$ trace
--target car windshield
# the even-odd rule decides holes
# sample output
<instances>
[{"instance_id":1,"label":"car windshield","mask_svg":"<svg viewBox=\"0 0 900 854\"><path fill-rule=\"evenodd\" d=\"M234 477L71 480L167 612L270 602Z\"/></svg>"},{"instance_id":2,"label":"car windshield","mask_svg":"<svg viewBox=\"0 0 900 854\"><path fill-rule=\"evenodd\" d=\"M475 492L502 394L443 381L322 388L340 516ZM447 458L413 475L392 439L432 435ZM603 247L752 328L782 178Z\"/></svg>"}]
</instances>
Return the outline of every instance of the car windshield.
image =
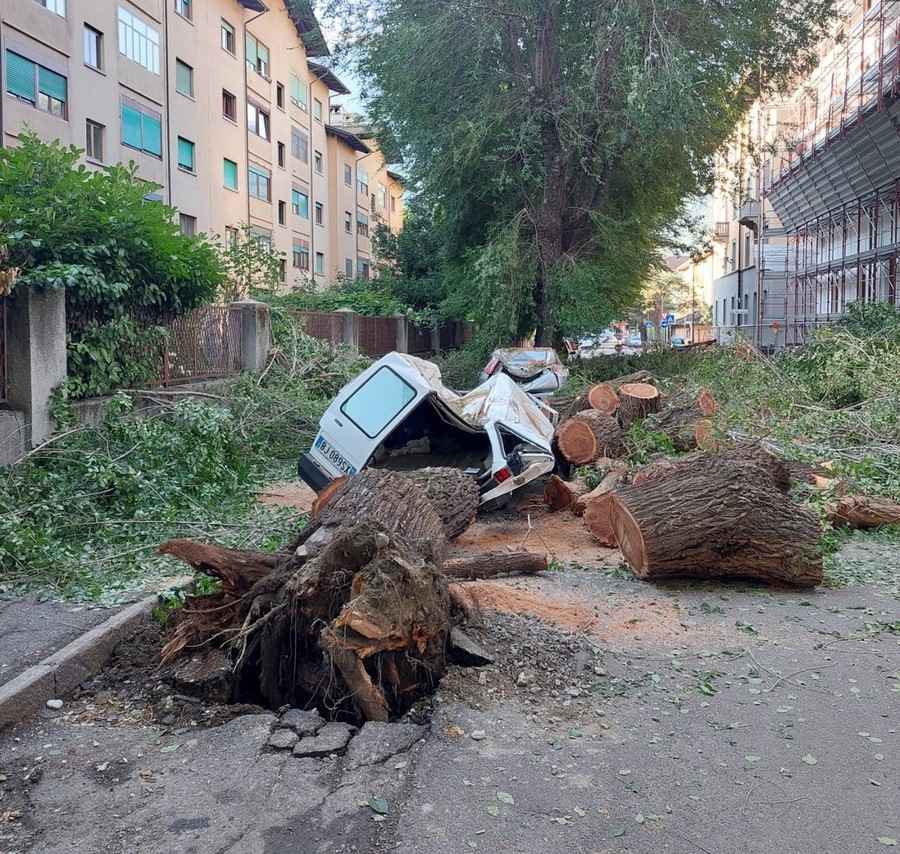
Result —
<instances>
[{"instance_id":1,"label":"car windshield","mask_svg":"<svg viewBox=\"0 0 900 854\"><path fill-rule=\"evenodd\" d=\"M523 376L529 376L542 370L549 364L556 363L555 355L552 351L542 350L523 350L521 351L507 351L501 354L501 359L509 372Z\"/></svg>"}]
</instances>

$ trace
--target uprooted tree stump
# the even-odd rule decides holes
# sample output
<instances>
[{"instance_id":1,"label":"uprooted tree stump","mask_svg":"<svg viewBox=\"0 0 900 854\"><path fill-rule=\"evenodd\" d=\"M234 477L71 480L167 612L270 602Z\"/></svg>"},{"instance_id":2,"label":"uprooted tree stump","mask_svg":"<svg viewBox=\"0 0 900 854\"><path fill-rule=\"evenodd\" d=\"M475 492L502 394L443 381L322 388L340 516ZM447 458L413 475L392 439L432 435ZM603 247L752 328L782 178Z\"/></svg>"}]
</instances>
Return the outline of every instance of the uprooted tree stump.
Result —
<instances>
[{"instance_id":1,"label":"uprooted tree stump","mask_svg":"<svg viewBox=\"0 0 900 854\"><path fill-rule=\"evenodd\" d=\"M668 476L636 486L624 487L604 497L618 546L635 575L646 580L686 577L705 579L734 578L786 583L807 588L821 583L823 575L820 551L821 525L817 517L779 492L763 469L746 464L734 463L697 472L682 469Z\"/></svg>"},{"instance_id":2,"label":"uprooted tree stump","mask_svg":"<svg viewBox=\"0 0 900 854\"><path fill-rule=\"evenodd\" d=\"M595 410L587 410L566 421L557 431L555 439L559 452L566 461L575 465L583 465L592 462L600 457L619 457L624 451L622 430L615 418Z\"/></svg>"},{"instance_id":3,"label":"uprooted tree stump","mask_svg":"<svg viewBox=\"0 0 900 854\"><path fill-rule=\"evenodd\" d=\"M440 515L415 480L389 471L369 470L349 479L287 549L273 553L245 552L183 539L162 543L158 553L169 554L222 581L221 590L210 596L190 598L177 616L177 624L164 649L161 662L176 677L213 699L260 703L276 708L282 705L316 706L331 717L385 721L403 714L416 698L433 689L445 669L453 606L446 578L481 578L504 572L538 572L547 568L547 556L524 553L462 555L445 562L448 534L459 528L479 494L461 484L440 493L446 506ZM445 486L455 479L444 474Z\"/></svg>"}]
</instances>

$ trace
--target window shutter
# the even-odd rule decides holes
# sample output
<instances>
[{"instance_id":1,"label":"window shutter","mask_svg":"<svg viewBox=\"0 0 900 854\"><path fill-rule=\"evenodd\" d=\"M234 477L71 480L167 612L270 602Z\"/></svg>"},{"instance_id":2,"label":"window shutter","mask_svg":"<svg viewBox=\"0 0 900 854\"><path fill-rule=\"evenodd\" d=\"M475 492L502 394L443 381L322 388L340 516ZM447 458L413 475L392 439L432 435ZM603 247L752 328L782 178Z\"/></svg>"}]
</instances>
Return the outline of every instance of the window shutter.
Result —
<instances>
[{"instance_id":1,"label":"window shutter","mask_svg":"<svg viewBox=\"0 0 900 854\"><path fill-rule=\"evenodd\" d=\"M180 137L178 139L178 164L192 170L194 169L194 143Z\"/></svg>"},{"instance_id":2,"label":"window shutter","mask_svg":"<svg viewBox=\"0 0 900 854\"><path fill-rule=\"evenodd\" d=\"M193 77L191 67L180 61L176 61L176 90L181 93L189 96L193 96Z\"/></svg>"},{"instance_id":3,"label":"window shutter","mask_svg":"<svg viewBox=\"0 0 900 854\"><path fill-rule=\"evenodd\" d=\"M65 77L47 69L39 66L38 69L38 87L40 92L58 100L62 102L66 102L67 88L67 81Z\"/></svg>"},{"instance_id":4,"label":"window shutter","mask_svg":"<svg viewBox=\"0 0 900 854\"><path fill-rule=\"evenodd\" d=\"M258 53L257 50L257 42L249 35L246 36L246 59L253 67L257 66Z\"/></svg>"},{"instance_id":5,"label":"window shutter","mask_svg":"<svg viewBox=\"0 0 900 854\"><path fill-rule=\"evenodd\" d=\"M122 143L126 145L140 150L142 146L141 114L136 110L123 104L121 108L122 138Z\"/></svg>"},{"instance_id":6,"label":"window shutter","mask_svg":"<svg viewBox=\"0 0 900 854\"><path fill-rule=\"evenodd\" d=\"M147 152L161 157L162 153L161 132L161 124L160 120L144 114L141 117L143 148Z\"/></svg>"},{"instance_id":7,"label":"window shutter","mask_svg":"<svg viewBox=\"0 0 900 854\"><path fill-rule=\"evenodd\" d=\"M237 165L235 162L225 159L224 162L224 183L227 188L232 189L237 189Z\"/></svg>"},{"instance_id":8,"label":"window shutter","mask_svg":"<svg viewBox=\"0 0 900 854\"><path fill-rule=\"evenodd\" d=\"M262 45L257 43L257 55L260 62L263 66L267 68L269 61L269 52L268 48Z\"/></svg>"},{"instance_id":9,"label":"window shutter","mask_svg":"<svg viewBox=\"0 0 900 854\"><path fill-rule=\"evenodd\" d=\"M7 78L6 87L8 92L32 102L36 101L34 66L32 62L8 50L6 54L6 66Z\"/></svg>"}]
</instances>

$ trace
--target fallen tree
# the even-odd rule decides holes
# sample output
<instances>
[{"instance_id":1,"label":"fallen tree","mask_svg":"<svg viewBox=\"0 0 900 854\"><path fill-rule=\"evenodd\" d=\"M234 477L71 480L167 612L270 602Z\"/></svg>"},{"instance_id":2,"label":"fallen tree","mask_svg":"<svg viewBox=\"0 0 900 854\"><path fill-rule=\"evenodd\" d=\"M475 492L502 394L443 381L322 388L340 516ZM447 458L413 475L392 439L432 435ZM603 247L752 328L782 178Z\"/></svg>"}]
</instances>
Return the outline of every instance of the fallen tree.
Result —
<instances>
[{"instance_id":1,"label":"fallen tree","mask_svg":"<svg viewBox=\"0 0 900 854\"><path fill-rule=\"evenodd\" d=\"M590 463L601 457L618 457L624 452L623 431L614 417L593 410L586 410L566 421L556 432L555 443L561 456L568 462L575 465L582 465Z\"/></svg>"},{"instance_id":2,"label":"fallen tree","mask_svg":"<svg viewBox=\"0 0 900 854\"><path fill-rule=\"evenodd\" d=\"M831 523L837 526L848 526L858 528L878 527L884 525L900 525L900 502L884 498L861 495L845 495L840 497L835 505L827 508L826 517Z\"/></svg>"},{"instance_id":3,"label":"fallen tree","mask_svg":"<svg viewBox=\"0 0 900 854\"><path fill-rule=\"evenodd\" d=\"M668 436L674 449L680 453L697 449L710 449L712 444L712 423L709 419L717 410L717 403L710 392L703 390L696 395L685 394L668 397L662 410L648 418L647 425L649 429L661 432Z\"/></svg>"},{"instance_id":4,"label":"fallen tree","mask_svg":"<svg viewBox=\"0 0 900 854\"><path fill-rule=\"evenodd\" d=\"M617 417L623 431L627 431L636 421L644 419L649 415L659 411L662 404L660 392L656 387L647 383L638 382L624 383L618 390L619 402Z\"/></svg>"}]
</instances>

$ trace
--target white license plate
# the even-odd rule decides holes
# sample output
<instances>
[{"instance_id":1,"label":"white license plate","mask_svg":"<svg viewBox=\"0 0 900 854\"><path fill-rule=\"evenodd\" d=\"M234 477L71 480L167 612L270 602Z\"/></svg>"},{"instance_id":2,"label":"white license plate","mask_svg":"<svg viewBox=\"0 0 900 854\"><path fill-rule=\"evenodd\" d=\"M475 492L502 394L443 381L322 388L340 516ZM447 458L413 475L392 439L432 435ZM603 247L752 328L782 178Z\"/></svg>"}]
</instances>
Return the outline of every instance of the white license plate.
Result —
<instances>
[{"instance_id":1,"label":"white license plate","mask_svg":"<svg viewBox=\"0 0 900 854\"><path fill-rule=\"evenodd\" d=\"M336 450L326 441L322 435L318 435L316 439L314 445L326 459L336 467L344 474L352 476L357 473L357 469L353 466Z\"/></svg>"}]
</instances>

